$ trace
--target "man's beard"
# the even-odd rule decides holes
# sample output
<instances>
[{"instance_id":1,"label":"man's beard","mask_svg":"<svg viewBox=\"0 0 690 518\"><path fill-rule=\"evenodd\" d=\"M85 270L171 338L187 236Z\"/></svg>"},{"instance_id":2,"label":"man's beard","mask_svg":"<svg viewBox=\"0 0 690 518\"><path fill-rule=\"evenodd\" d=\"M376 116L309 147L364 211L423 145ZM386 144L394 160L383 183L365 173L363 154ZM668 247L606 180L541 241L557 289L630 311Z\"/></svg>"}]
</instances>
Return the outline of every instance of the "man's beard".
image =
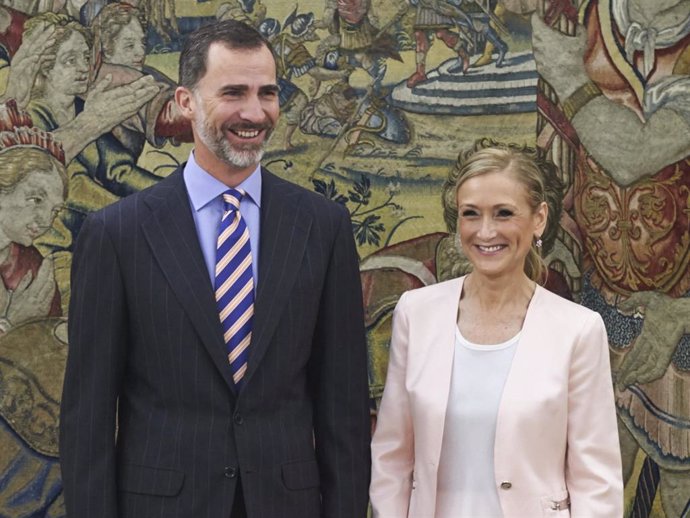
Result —
<instances>
[{"instance_id":1,"label":"man's beard","mask_svg":"<svg viewBox=\"0 0 690 518\"><path fill-rule=\"evenodd\" d=\"M194 123L196 131L200 139L203 143L216 157L229 166L237 168L246 168L258 164L263 157L265 150L265 145L270 135L270 129L264 125L256 125L248 124L240 125L234 129L245 130L260 130L264 129L266 132L266 139L260 144L256 145L252 144L245 149L237 149L229 142L224 133L223 129L219 130L212 126L208 119L202 111L195 118Z\"/></svg>"}]
</instances>

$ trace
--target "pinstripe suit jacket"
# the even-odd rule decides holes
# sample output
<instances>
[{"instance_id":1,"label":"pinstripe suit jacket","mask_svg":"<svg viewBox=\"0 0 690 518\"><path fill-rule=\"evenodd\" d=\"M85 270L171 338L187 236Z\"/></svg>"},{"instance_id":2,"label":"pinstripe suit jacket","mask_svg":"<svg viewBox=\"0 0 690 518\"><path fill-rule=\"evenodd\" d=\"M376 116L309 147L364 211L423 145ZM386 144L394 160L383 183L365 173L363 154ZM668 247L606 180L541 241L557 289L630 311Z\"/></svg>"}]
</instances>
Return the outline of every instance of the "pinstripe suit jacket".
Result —
<instances>
[{"instance_id":1,"label":"pinstripe suit jacket","mask_svg":"<svg viewBox=\"0 0 690 518\"><path fill-rule=\"evenodd\" d=\"M212 290L200 248L182 175L180 169L159 184L89 216L81 230L73 258L72 289L69 318L69 350L61 413L61 460L67 512L70 518L229 517L240 475L249 518L365 517L370 462L366 354L357 259L348 213L341 206L263 171L260 260L253 335L243 390L235 392Z\"/></svg>"}]
</instances>

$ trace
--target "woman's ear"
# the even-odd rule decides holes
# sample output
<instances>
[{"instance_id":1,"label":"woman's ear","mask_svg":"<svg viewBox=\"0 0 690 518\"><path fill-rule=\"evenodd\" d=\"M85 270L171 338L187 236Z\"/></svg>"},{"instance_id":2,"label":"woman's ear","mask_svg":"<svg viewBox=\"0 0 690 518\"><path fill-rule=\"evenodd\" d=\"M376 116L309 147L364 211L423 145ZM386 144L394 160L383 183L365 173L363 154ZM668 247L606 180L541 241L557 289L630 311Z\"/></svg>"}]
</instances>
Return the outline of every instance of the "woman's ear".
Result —
<instances>
[{"instance_id":1,"label":"woman's ear","mask_svg":"<svg viewBox=\"0 0 690 518\"><path fill-rule=\"evenodd\" d=\"M548 219L548 206L546 202L541 202L540 204L535 212L535 229L534 234L536 239L540 238L543 234L545 230Z\"/></svg>"}]
</instances>

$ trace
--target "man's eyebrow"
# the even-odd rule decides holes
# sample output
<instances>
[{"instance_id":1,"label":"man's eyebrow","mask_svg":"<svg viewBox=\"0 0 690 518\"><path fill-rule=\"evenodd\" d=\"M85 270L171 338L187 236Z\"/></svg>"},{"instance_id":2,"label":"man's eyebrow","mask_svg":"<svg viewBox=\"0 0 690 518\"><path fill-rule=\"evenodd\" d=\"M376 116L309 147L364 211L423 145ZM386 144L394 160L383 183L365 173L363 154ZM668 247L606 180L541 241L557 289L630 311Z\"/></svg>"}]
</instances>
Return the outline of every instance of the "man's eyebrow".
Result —
<instances>
[{"instance_id":1,"label":"man's eyebrow","mask_svg":"<svg viewBox=\"0 0 690 518\"><path fill-rule=\"evenodd\" d=\"M231 85L226 85L222 86L219 90L221 93L230 92L244 92L248 90L248 86L243 84L229 84Z\"/></svg>"},{"instance_id":2,"label":"man's eyebrow","mask_svg":"<svg viewBox=\"0 0 690 518\"><path fill-rule=\"evenodd\" d=\"M278 85L276 84L269 84L271 85L267 85L260 87L260 92L267 93L278 93L280 89Z\"/></svg>"}]
</instances>

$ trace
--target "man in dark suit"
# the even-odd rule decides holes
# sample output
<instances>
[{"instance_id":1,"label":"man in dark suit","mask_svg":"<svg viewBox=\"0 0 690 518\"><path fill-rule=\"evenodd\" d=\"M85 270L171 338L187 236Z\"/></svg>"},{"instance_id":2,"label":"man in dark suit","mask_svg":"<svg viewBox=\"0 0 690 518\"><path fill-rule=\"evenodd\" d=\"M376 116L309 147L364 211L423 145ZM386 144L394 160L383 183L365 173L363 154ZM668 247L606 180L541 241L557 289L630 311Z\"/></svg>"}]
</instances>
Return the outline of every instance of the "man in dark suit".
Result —
<instances>
[{"instance_id":1,"label":"man in dark suit","mask_svg":"<svg viewBox=\"0 0 690 518\"><path fill-rule=\"evenodd\" d=\"M195 148L186 164L157 185L89 216L82 228L74 254L69 329L70 346L61 411L61 460L67 510L69 518L230 517L269 518L358 518L366 515L369 474L369 431L365 342L357 255L346 209L273 175L259 165L265 143L279 116L275 61L269 47L256 31L238 22L226 21L202 28L188 38L180 58L180 86L175 93L179 109L193 123Z\"/></svg>"}]
</instances>

